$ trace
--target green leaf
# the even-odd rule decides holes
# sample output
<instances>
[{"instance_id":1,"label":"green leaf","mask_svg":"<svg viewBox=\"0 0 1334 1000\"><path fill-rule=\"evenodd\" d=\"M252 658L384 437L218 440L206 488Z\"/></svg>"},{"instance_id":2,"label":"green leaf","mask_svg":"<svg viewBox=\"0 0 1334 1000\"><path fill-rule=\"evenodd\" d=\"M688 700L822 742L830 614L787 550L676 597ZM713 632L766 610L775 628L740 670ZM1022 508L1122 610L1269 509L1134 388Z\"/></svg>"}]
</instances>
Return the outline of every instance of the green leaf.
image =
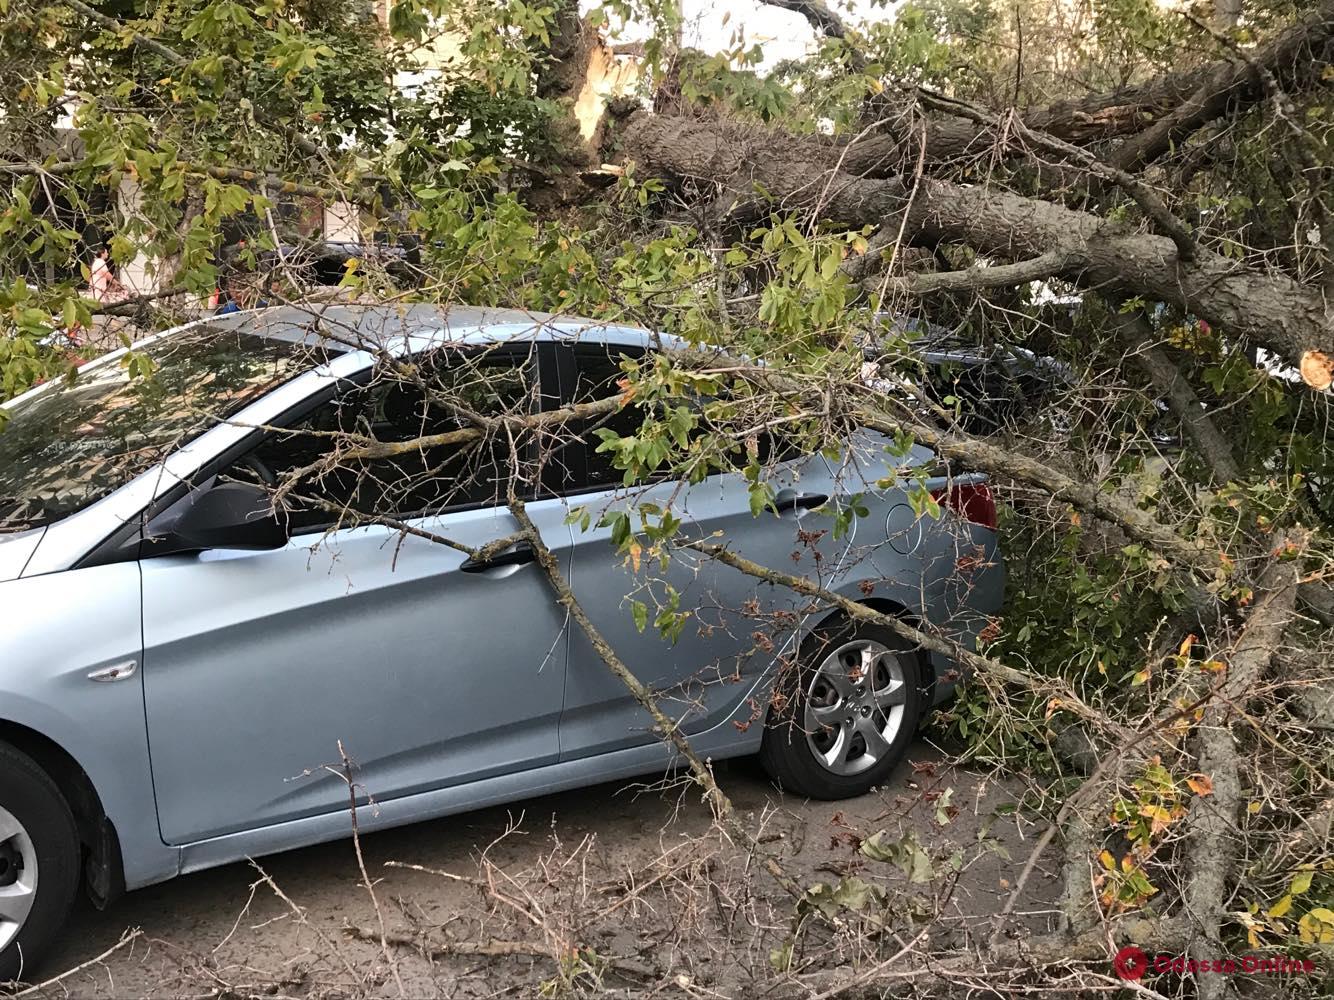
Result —
<instances>
[{"instance_id":1,"label":"green leaf","mask_svg":"<svg viewBox=\"0 0 1334 1000\"><path fill-rule=\"evenodd\" d=\"M949 787L936 801L935 817L938 825L943 826L947 825L952 821L951 808L951 800L954 789Z\"/></svg>"},{"instance_id":2,"label":"green leaf","mask_svg":"<svg viewBox=\"0 0 1334 1000\"><path fill-rule=\"evenodd\" d=\"M753 483L749 489L749 508L753 517L757 517L770 505L771 495L769 487L763 483Z\"/></svg>"},{"instance_id":3,"label":"green leaf","mask_svg":"<svg viewBox=\"0 0 1334 1000\"><path fill-rule=\"evenodd\" d=\"M914 835L910 832L897 842L887 840L886 831L880 831L862 842L859 852L872 860L892 863L901 869L912 883L919 884L929 882L935 874L931 860Z\"/></svg>"}]
</instances>

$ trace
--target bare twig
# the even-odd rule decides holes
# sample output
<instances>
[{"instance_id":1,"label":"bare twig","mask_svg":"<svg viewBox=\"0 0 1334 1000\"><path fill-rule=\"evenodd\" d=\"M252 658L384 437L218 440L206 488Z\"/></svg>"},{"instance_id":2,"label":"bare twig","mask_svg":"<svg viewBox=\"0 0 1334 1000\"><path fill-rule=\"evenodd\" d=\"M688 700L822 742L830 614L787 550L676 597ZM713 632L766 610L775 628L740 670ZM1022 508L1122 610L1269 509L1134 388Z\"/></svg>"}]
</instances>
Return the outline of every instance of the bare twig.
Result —
<instances>
[{"instance_id":1,"label":"bare twig","mask_svg":"<svg viewBox=\"0 0 1334 1000\"><path fill-rule=\"evenodd\" d=\"M49 979L28 987L10 995L10 1000L19 1000L24 997L32 996L58 984L76 974L91 967L102 963L118 951L126 947L144 935L142 929L135 928L125 932L115 944L94 958L88 960Z\"/></svg>"},{"instance_id":2,"label":"bare twig","mask_svg":"<svg viewBox=\"0 0 1334 1000\"><path fill-rule=\"evenodd\" d=\"M341 765L339 773L347 785L353 847L362 882L370 898L377 917L382 953L393 976L400 996L407 996L396 961L389 947L384 915L366 867L360 839L356 793L356 785L353 775L353 764L340 738L337 742Z\"/></svg>"},{"instance_id":3,"label":"bare twig","mask_svg":"<svg viewBox=\"0 0 1334 1000\"><path fill-rule=\"evenodd\" d=\"M524 531L559 602L573 617L607 667L654 720L657 735L668 742L687 763L696 781L700 784L715 814L726 830L759 857L770 875L792 895L801 897L803 890L757 842L738 817L731 801L718 785L709 766L698 755L677 723L664 713L651 692L625 664L591 620L570 589L558 562L529 516L523 501L511 493L509 509Z\"/></svg>"}]
</instances>

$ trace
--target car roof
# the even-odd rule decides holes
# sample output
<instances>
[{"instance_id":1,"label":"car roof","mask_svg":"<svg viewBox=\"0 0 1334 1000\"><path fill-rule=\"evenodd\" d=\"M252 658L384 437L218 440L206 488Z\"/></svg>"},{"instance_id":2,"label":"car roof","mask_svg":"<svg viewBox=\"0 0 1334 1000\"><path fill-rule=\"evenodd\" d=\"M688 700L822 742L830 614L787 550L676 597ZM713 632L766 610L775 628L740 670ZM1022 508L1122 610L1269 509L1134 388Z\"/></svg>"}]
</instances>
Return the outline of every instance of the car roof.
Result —
<instances>
[{"instance_id":1,"label":"car roof","mask_svg":"<svg viewBox=\"0 0 1334 1000\"><path fill-rule=\"evenodd\" d=\"M239 332L266 338L374 352L387 351L399 356L447 344L493 344L511 341L587 341L599 344L630 347L674 346L683 343L678 338L632 326L571 315L513 309L416 303L384 305L307 305L272 307L207 318L204 323L225 324Z\"/></svg>"},{"instance_id":2,"label":"car roof","mask_svg":"<svg viewBox=\"0 0 1334 1000\"><path fill-rule=\"evenodd\" d=\"M609 347L667 348L688 346L682 338L629 325L573 315L515 309L419 303L381 304L304 304L261 308L208 316L144 337L129 348L121 347L81 366L89 372L117 363L128 352L193 331L211 328L323 349L329 360L312 370L343 378L369 365L383 353L404 357L445 345L488 346L509 342L582 342ZM36 385L12 399L0 402L0 410L13 407L50 390L57 380Z\"/></svg>"}]
</instances>

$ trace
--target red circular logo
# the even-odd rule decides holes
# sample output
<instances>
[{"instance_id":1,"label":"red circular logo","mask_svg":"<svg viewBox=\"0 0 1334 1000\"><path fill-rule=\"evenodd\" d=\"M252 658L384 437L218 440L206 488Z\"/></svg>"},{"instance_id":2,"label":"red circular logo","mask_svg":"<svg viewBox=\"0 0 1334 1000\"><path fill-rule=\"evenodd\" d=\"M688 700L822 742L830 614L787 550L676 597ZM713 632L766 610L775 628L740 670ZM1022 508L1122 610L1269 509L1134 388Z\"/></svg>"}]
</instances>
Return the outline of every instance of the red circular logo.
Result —
<instances>
[{"instance_id":1,"label":"red circular logo","mask_svg":"<svg viewBox=\"0 0 1334 1000\"><path fill-rule=\"evenodd\" d=\"M1113 962L1114 970L1119 977L1126 980L1138 980L1144 975L1148 966L1148 959L1144 951L1134 945L1126 945L1115 955Z\"/></svg>"}]
</instances>

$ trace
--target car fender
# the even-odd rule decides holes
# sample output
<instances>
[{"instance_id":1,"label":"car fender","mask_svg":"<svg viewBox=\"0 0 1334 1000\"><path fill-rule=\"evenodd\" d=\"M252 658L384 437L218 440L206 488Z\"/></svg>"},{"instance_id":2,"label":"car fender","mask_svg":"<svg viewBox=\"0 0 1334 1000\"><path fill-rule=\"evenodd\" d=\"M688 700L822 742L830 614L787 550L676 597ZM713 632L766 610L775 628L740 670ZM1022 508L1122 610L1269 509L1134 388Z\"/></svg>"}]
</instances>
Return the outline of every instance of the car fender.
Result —
<instances>
[{"instance_id":1,"label":"car fender","mask_svg":"<svg viewBox=\"0 0 1334 1000\"><path fill-rule=\"evenodd\" d=\"M83 769L120 841L126 887L135 888L173 876L178 870L178 852L162 843L158 829L145 720L140 662L142 655L139 566L131 561L0 583L0 602L9 618L24 625L0 635L0 721L32 731L54 744Z\"/></svg>"},{"instance_id":2,"label":"car fender","mask_svg":"<svg viewBox=\"0 0 1334 1000\"><path fill-rule=\"evenodd\" d=\"M850 561L833 590L842 597L902 616L911 624L930 622L941 637L971 651L1003 604L1006 574L995 533L948 516L948 524L939 524L939 531L951 541L925 562L898 555L882 547L865 556ZM934 705L951 698L961 669L953 656L933 650L923 657L930 674L926 681Z\"/></svg>"}]
</instances>

